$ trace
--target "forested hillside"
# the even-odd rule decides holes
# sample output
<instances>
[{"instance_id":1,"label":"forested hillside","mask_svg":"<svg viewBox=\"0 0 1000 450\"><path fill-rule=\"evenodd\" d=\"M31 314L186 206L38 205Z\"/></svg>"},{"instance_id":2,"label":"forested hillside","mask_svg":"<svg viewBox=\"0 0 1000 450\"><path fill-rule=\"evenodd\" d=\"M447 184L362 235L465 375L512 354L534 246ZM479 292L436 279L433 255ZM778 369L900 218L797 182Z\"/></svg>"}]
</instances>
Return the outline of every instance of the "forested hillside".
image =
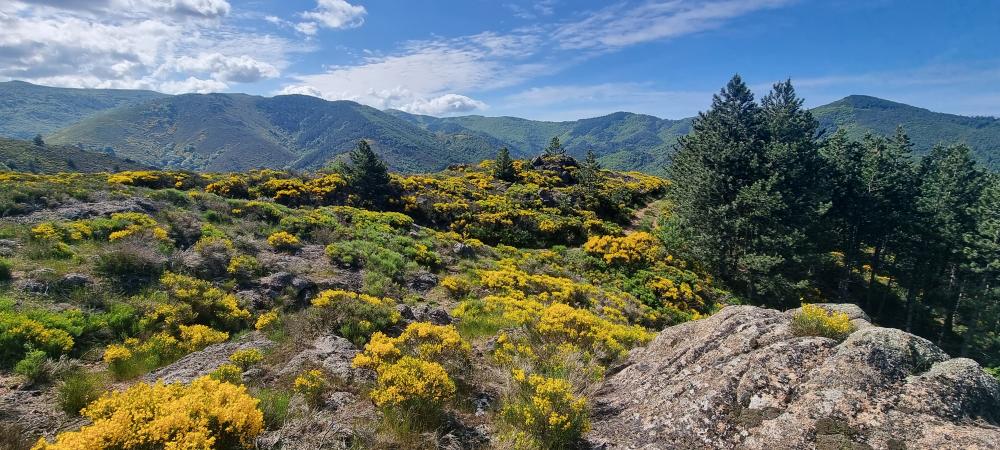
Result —
<instances>
[{"instance_id":1,"label":"forested hillside","mask_svg":"<svg viewBox=\"0 0 1000 450\"><path fill-rule=\"evenodd\" d=\"M663 235L686 258L697 261L749 303L791 307L803 301L829 300L858 303L879 323L912 331L933 341L953 354L971 357L992 366L1000 365L1000 180L1000 176L976 160L967 144L938 145L920 159L906 127L897 127L891 135L868 134L856 140L844 129L816 141L817 119L803 107L790 82L779 83L758 103L740 78L735 76L713 100L712 107L694 120L692 133L682 139L670 173L672 213Z\"/></svg>"},{"instance_id":2,"label":"forested hillside","mask_svg":"<svg viewBox=\"0 0 1000 450\"><path fill-rule=\"evenodd\" d=\"M646 115L621 112L593 118L560 122L537 121L511 117L462 116L441 118L388 110L383 112L351 102L330 102L312 97L284 96L269 98L232 94L168 96L147 91L61 89L8 81L0 85L0 135L26 139L40 133L53 143L83 146L87 150L114 150L123 156L160 167L205 170L242 170L250 168L320 168L350 148L358 139L370 139L394 169L413 172L439 170L452 163L474 163L488 157L500 147L507 147L513 156L524 159L540 152L552 137L559 137L569 154L580 159L591 150L607 168L664 175L679 138L689 133L692 119L668 120ZM819 123L818 132L828 135L843 128L851 139L861 139L867 131L887 136L902 124L908 131L915 155L925 155L937 144L967 143L977 161L996 169L1000 144L1000 120L943 114L867 96L851 96L811 110Z\"/></svg>"},{"instance_id":3,"label":"forested hillside","mask_svg":"<svg viewBox=\"0 0 1000 450\"><path fill-rule=\"evenodd\" d=\"M0 136L21 139L29 139L38 134L46 135L77 122L96 113L105 111L119 106L138 104L150 100L167 96L157 92L141 90L101 89L78 89L49 87L18 81L0 82Z\"/></svg>"},{"instance_id":4,"label":"forested hillside","mask_svg":"<svg viewBox=\"0 0 1000 450\"><path fill-rule=\"evenodd\" d=\"M137 105L117 109L91 117L54 133L46 138L53 143L78 145L94 150L110 148L117 154L160 167L200 170L244 170L252 168L320 168L347 152L359 139L368 139L395 170L410 172L439 170L454 162L479 161L493 151L457 151L447 142L420 128L370 107L347 101L329 102L318 98L298 95L269 97L261 97L238 94L189 94L163 98Z\"/></svg>"}]
</instances>

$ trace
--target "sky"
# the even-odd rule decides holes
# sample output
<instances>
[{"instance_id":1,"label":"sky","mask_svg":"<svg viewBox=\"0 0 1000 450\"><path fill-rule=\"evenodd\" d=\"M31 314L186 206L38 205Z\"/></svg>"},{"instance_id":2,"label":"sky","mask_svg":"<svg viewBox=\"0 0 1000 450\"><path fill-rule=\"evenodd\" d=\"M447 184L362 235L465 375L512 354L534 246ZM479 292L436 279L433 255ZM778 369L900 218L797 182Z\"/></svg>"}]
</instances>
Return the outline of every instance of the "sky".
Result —
<instances>
[{"instance_id":1,"label":"sky","mask_svg":"<svg viewBox=\"0 0 1000 450\"><path fill-rule=\"evenodd\" d=\"M417 114L511 116L543 120L570 120L626 111L677 119L690 116L709 107L712 95L738 72L760 96L775 82L789 77L808 106L818 106L852 94L871 95L947 113L1000 117L1000 0L929 1L917 0L631 0L627 1L551 0L407 0L0 0L0 80L17 79L50 86L149 89L169 93L243 92L257 95L306 94L333 100L352 100L381 109L394 108Z\"/></svg>"}]
</instances>

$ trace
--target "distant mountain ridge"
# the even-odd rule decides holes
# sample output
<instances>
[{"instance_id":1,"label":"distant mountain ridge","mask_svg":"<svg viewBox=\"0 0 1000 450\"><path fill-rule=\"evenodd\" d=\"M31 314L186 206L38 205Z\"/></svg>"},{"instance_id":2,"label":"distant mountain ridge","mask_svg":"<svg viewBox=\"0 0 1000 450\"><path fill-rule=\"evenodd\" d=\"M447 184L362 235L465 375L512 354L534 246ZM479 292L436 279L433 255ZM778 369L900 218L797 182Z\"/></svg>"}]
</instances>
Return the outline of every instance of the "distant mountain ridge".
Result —
<instances>
[{"instance_id":1,"label":"distant mountain ridge","mask_svg":"<svg viewBox=\"0 0 1000 450\"><path fill-rule=\"evenodd\" d=\"M84 118L119 106L142 103L154 99L169 96L158 92L143 90L58 88L37 85L20 81L0 82L0 136L21 139L29 139L38 134L46 135L77 122Z\"/></svg>"},{"instance_id":2,"label":"distant mountain ridge","mask_svg":"<svg viewBox=\"0 0 1000 450\"><path fill-rule=\"evenodd\" d=\"M395 171L436 171L453 163L473 163L493 156L499 147L507 146L515 157L524 158L538 154L553 136L559 137L569 154L579 157L592 149L607 168L662 174L678 139L690 131L693 118L670 120L642 114L618 112L595 118L556 122L507 117L464 116L439 118L393 110L382 111L350 101L331 101L300 95L264 97L241 94L188 94L172 96L155 92L50 88L22 82L0 83L0 121L0 136L29 137L40 131L49 143L77 145L88 150L112 150L119 156L162 167L223 171L265 167L312 169L322 167L352 148L360 138L370 140ZM854 95L811 110L827 134L843 127L855 139L869 131L889 135L902 123L913 141L917 154L924 154L937 143L968 143L978 159L992 168L1000 168L1000 119L946 114L868 96Z\"/></svg>"}]
</instances>

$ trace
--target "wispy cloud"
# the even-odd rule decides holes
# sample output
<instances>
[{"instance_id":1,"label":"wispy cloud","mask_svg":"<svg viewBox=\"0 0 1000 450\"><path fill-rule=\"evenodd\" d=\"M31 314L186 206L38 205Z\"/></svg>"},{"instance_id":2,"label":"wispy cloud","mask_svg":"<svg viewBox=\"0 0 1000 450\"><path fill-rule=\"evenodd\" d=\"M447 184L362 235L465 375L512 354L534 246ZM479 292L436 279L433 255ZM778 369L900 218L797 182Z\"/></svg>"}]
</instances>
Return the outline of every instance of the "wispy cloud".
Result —
<instances>
[{"instance_id":1,"label":"wispy cloud","mask_svg":"<svg viewBox=\"0 0 1000 450\"><path fill-rule=\"evenodd\" d=\"M649 83L603 83L588 85L556 85L530 88L505 97L503 103L503 108L514 111L527 110L533 111L531 118L547 120L570 120L607 114L614 111L623 111L643 113L665 118L677 119L691 116L706 108L711 100L712 92L690 91L676 91L659 89Z\"/></svg>"},{"instance_id":2,"label":"wispy cloud","mask_svg":"<svg viewBox=\"0 0 1000 450\"><path fill-rule=\"evenodd\" d=\"M596 12L579 21L564 24L556 29L553 37L563 49L613 49L641 43L686 35L720 27L729 20L757 11L787 5L791 0L746 0L700 1L673 0L669 1L651 1L640 4L618 3Z\"/></svg>"},{"instance_id":3,"label":"wispy cloud","mask_svg":"<svg viewBox=\"0 0 1000 450\"><path fill-rule=\"evenodd\" d=\"M534 25L505 32L488 32L455 38L408 42L391 55L364 58L356 64L331 68L324 73L300 75L280 92L310 93L330 99L350 99L381 108L396 108L411 111L420 105L433 104L443 95L460 95L466 98L477 93L515 86L538 77L553 75L593 56L593 50L611 51L631 45L693 33L721 25L727 20L752 12L785 4L788 0L646 1L622 3L596 11L587 11L568 21ZM534 18L553 14L555 3L546 1L527 5L510 3L505 6L521 16ZM464 104L463 109L444 109L444 113L461 112L467 107L481 108L482 102ZM605 91L616 85L604 85Z\"/></svg>"}]
</instances>

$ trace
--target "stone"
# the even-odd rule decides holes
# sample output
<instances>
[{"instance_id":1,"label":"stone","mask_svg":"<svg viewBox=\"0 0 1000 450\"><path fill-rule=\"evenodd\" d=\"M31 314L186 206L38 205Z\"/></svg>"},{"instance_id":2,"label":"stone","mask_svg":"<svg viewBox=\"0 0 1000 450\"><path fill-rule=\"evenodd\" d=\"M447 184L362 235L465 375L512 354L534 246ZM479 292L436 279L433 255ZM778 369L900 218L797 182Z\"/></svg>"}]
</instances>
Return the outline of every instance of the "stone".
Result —
<instances>
[{"instance_id":1,"label":"stone","mask_svg":"<svg viewBox=\"0 0 1000 450\"><path fill-rule=\"evenodd\" d=\"M202 350L191 353L168 365L155 370L144 376L143 380L147 382L154 382L159 379L167 383L177 382L188 383L197 378L209 374L220 366L229 362L229 357L234 351L252 348L265 349L275 344L260 332L254 331L243 336L238 340L211 345Z\"/></svg>"},{"instance_id":2,"label":"stone","mask_svg":"<svg viewBox=\"0 0 1000 450\"><path fill-rule=\"evenodd\" d=\"M707 318L667 328L646 347L634 350L622 365L613 368L591 397L594 410L588 441L593 447L615 449L720 448L772 449L787 448L849 449L914 448L1000 448L1000 384L970 359L953 359L927 340L902 331L872 325L860 309L852 305L822 305L827 309L845 312L860 326L842 343L823 337L800 337L792 334L790 324L793 313L747 306L730 306Z\"/></svg>"}]
</instances>

